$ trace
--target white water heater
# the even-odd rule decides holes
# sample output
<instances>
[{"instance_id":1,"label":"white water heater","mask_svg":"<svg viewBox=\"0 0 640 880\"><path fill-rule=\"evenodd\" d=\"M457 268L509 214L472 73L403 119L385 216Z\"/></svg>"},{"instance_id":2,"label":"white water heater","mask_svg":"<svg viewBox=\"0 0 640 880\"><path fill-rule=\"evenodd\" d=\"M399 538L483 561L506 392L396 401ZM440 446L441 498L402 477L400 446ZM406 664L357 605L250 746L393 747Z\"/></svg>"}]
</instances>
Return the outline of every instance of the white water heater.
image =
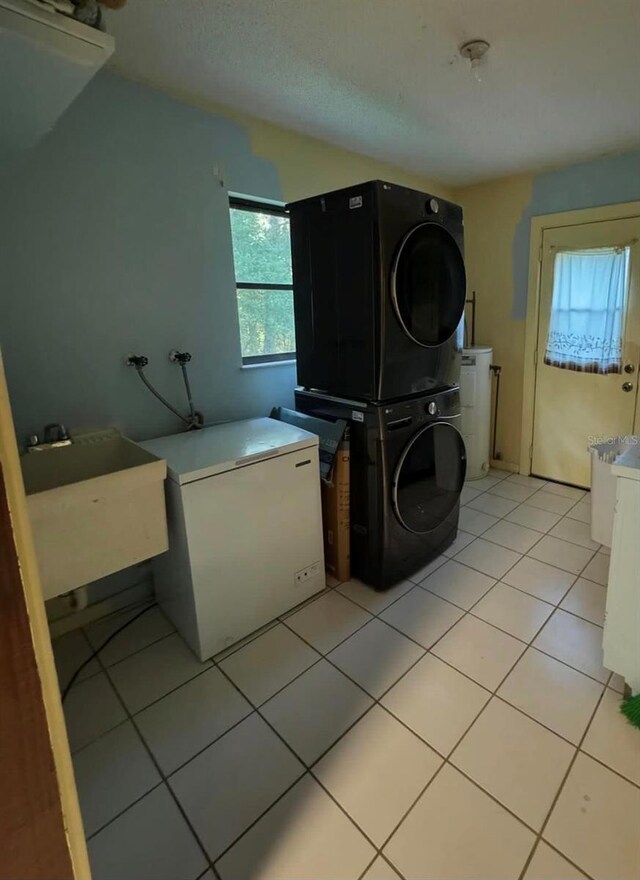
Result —
<instances>
[{"instance_id":1,"label":"white water heater","mask_svg":"<svg viewBox=\"0 0 640 880\"><path fill-rule=\"evenodd\" d=\"M461 432L466 446L467 462L466 480L476 480L486 476L490 466L491 379L492 347L473 346L463 349L460 382L461 418Z\"/></svg>"}]
</instances>

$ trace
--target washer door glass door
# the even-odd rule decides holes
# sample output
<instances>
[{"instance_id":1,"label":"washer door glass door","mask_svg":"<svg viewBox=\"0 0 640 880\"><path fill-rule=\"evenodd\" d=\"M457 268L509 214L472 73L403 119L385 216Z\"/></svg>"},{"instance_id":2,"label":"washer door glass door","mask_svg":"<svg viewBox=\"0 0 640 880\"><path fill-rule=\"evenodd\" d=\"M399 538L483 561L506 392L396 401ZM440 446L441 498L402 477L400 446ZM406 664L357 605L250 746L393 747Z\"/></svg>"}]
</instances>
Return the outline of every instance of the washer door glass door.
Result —
<instances>
[{"instance_id":1,"label":"washer door glass door","mask_svg":"<svg viewBox=\"0 0 640 880\"><path fill-rule=\"evenodd\" d=\"M400 457L394 477L393 490L393 506L398 519L408 530L418 533L428 533L441 524L455 507L463 486L466 469L466 461L464 441L456 428L447 423L440 422L427 425L411 439Z\"/></svg>"},{"instance_id":2,"label":"washer door glass door","mask_svg":"<svg viewBox=\"0 0 640 880\"><path fill-rule=\"evenodd\" d=\"M463 315L466 296L466 276L463 258L459 248L452 236L439 224L430 222L418 225L407 234L401 244L395 259L391 275L391 294L397 317L404 330L414 342L425 347L437 346L447 341L455 332Z\"/></svg>"}]
</instances>

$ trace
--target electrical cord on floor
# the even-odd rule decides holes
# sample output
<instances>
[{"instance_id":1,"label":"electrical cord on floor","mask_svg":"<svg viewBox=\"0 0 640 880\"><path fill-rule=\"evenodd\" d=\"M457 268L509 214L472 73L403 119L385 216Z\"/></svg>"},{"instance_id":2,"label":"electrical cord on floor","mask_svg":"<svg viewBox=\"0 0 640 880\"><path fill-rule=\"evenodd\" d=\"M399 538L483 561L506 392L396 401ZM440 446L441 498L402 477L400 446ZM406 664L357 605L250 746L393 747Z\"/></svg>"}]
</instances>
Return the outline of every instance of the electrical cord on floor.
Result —
<instances>
[{"instance_id":1,"label":"electrical cord on floor","mask_svg":"<svg viewBox=\"0 0 640 880\"><path fill-rule=\"evenodd\" d=\"M157 603L153 603L145 608L113 632L102 644L99 648L93 650L89 657L80 665L71 678L62 692L61 700L64 702L72 686L81 672L116 636L134 622L153 608L157 607Z\"/></svg>"}]
</instances>

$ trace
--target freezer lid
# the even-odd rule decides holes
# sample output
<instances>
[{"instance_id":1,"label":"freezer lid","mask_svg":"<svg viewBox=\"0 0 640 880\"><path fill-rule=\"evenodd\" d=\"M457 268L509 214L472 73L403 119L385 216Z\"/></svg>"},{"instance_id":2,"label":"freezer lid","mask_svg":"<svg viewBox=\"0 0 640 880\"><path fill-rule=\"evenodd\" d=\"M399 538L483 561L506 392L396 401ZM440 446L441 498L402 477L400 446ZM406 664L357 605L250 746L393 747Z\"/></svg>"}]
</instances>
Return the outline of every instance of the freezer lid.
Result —
<instances>
[{"instance_id":1,"label":"freezer lid","mask_svg":"<svg viewBox=\"0 0 640 880\"><path fill-rule=\"evenodd\" d=\"M317 447L318 437L302 429L268 418L258 418L226 423L142 442L138 445L167 461L168 476L176 483L184 484L301 449Z\"/></svg>"}]
</instances>

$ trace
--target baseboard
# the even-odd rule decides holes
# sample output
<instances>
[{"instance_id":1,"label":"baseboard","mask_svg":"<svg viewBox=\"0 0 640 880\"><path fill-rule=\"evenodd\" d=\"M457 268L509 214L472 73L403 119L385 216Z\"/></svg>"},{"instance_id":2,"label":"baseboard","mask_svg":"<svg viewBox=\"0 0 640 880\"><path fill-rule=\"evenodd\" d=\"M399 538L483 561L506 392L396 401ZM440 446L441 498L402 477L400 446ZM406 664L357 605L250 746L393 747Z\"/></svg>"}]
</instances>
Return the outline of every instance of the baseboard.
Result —
<instances>
[{"instance_id":1,"label":"baseboard","mask_svg":"<svg viewBox=\"0 0 640 880\"><path fill-rule=\"evenodd\" d=\"M520 469L519 464L502 460L491 460L490 464L491 468L498 470L502 470L507 471L513 473L519 473Z\"/></svg>"},{"instance_id":2,"label":"baseboard","mask_svg":"<svg viewBox=\"0 0 640 880\"><path fill-rule=\"evenodd\" d=\"M47 603L47 615L49 619L49 628L52 639L71 631L87 625L101 618L120 610L149 601L154 598L153 580L149 577L136 584L130 585L107 597L91 604L82 610L61 612L60 607L49 608L50 604L59 602L62 596Z\"/></svg>"}]
</instances>

